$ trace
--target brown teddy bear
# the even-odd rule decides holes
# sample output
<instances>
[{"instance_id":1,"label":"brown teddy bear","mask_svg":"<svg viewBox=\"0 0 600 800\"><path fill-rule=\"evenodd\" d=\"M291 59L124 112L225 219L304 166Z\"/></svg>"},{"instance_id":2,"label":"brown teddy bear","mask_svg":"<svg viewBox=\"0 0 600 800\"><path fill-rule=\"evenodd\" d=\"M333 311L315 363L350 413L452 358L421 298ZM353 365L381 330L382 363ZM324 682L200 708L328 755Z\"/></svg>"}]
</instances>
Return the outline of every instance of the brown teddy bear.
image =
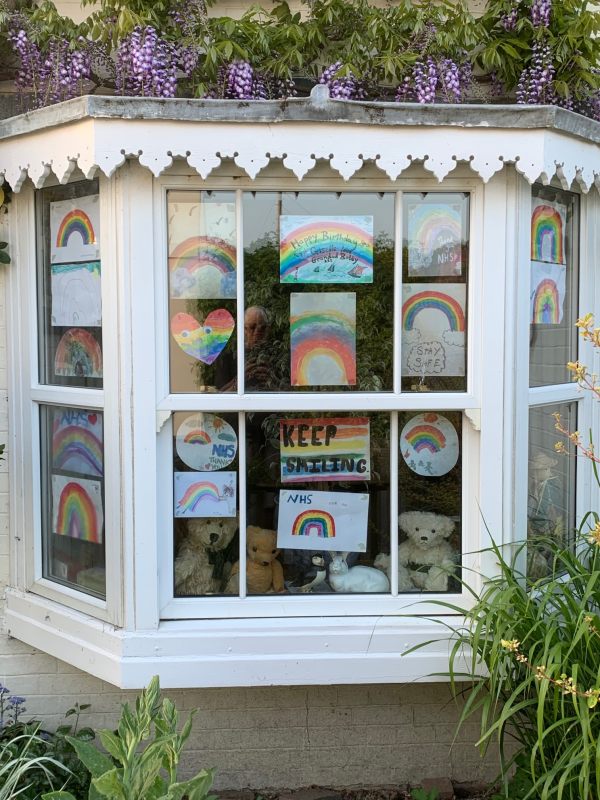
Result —
<instances>
[{"instance_id":1,"label":"brown teddy bear","mask_svg":"<svg viewBox=\"0 0 600 800\"><path fill-rule=\"evenodd\" d=\"M277 535L275 531L263 529L255 526L247 526L247 549L246 572L247 594L282 593L285 589L284 583L283 568L277 558L279 551L276 546ZM225 591L229 594L237 594L239 590L239 562L235 562Z\"/></svg>"},{"instance_id":2,"label":"brown teddy bear","mask_svg":"<svg viewBox=\"0 0 600 800\"><path fill-rule=\"evenodd\" d=\"M174 564L175 581L175 596L195 596L219 593L222 581L215 566L235 536L238 525L236 518L192 518L184 520L183 535Z\"/></svg>"}]
</instances>

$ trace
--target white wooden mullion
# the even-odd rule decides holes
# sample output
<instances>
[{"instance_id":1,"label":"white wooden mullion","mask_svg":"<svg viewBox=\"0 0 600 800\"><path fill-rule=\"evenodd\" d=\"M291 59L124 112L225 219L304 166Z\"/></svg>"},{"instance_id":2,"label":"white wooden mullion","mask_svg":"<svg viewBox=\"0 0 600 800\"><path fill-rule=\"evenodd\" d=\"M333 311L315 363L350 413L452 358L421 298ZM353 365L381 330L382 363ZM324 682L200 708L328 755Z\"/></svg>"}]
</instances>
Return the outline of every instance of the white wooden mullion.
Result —
<instances>
[{"instance_id":1,"label":"white wooden mullion","mask_svg":"<svg viewBox=\"0 0 600 800\"><path fill-rule=\"evenodd\" d=\"M403 242L403 193L399 190L395 195L394 224L394 239L395 243L394 258L394 283L393 316L393 386L394 394L399 395L401 390L402 344L402 264Z\"/></svg>"},{"instance_id":2,"label":"white wooden mullion","mask_svg":"<svg viewBox=\"0 0 600 800\"><path fill-rule=\"evenodd\" d=\"M391 593L393 597L398 597L398 494L399 490L398 481L399 453L399 428L398 411L392 411L390 422L390 549Z\"/></svg>"},{"instance_id":3,"label":"white wooden mullion","mask_svg":"<svg viewBox=\"0 0 600 800\"><path fill-rule=\"evenodd\" d=\"M243 396L245 389L245 352L244 307L245 303L244 288L244 261L243 238L243 217L242 213L243 193L239 188L235 193L236 239L236 289L237 349L237 396Z\"/></svg>"},{"instance_id":4,"label":"white wooden mullion","mask_svg":"<svg viewBox=\"0 0 600 800\"><path fill-rule=\"evenodd\" d=\"M246 583L246 531L247 513L246 490L246 418L245 413L241 412L238 415L238 511L239 533L239 599L245 599L247 590Z\"/></svg>"}]
</instances>

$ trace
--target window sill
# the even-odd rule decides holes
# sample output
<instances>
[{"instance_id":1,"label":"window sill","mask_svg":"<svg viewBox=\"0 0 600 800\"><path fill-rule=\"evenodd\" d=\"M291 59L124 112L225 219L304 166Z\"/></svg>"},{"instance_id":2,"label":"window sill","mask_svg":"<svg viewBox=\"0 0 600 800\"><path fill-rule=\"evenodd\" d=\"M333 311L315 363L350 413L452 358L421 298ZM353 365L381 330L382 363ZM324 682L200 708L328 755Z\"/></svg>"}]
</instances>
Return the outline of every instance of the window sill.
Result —
<instances>
[{"instance_id":1,"label":"window sill","mask_svg":"<svg viewBox=\"0 0 600 800\"><path fill-rule=\"evenodd\" d=\"M6 627L8 634L123 689L141 688L157 673L164 688L221 687L273 685L367 684L446 681L449 648L446 625L428 618L375 616L240 620L163 621L156 630L127 631L93 619L50 600L10 588L6 593ZM401 655L417 645L431 640L435 642L405 656ZM460 617L454 617L457 626L463 621Z\"/></svg>"}]
</instances>

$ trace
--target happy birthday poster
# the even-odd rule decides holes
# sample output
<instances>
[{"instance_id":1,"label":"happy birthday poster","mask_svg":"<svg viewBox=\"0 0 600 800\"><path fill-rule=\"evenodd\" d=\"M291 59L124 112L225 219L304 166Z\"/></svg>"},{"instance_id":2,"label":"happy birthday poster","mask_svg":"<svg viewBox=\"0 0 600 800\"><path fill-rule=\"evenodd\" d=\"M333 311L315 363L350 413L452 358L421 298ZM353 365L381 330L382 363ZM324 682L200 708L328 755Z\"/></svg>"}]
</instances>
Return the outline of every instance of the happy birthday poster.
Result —
<instances>
[{"instance_id":1,"label":"happy birthday poster","mask_svg":"<svg viewBox=\"0 0 600 800\"><path fill-rule=\"evenodd\" d=\"M531 315L531 324L545 324L556 325L562 323L565 297L566 293L566 266L563 265L531 261L530 305Z\"/></svg>"},{"instance_id":2,"label":"happy birthday poster","mask_svg":"<svg viewBox=\"0 0 600 800\"><path fill-rule=\"evenodd\" d=\"M451 376L465 376L465 343L466 321L465 317L466 291L466 284L421 284L403 285L402 330L402 375L423 377L428 375Z\"/></svg>"},{"instance_id":3,"label":"happy birthday poster","mask_svg":"<svg viewBox=\"0 0 600 800\"><path fill-rule=\"evenodd\" d=\"M367 546L369 495L365 493L312 491L301 490L279 490L279 510L277 534L277 546L283 549L322 550L344 552L366 552Z\"/></svg>"},{"instance_id":4,"label":"happy birthday poster","mask_svg":"<svg viewBox=\"0 0 600 800\"><path fill-rule=\"evenodd\" d=\"M101 266L99 260L85 263L51 264L51 296L52 300L51 317L51 326L83 326L100 327L102 323L101 276Z\"/></svg>"},{"instance_id":5,"label":"happy birthday poster","mask_svg":"<svg viewBox=\"0 0 600 800\"><path fill-rule=\"evenodd\" d=\"M170 296L174 299L236 299L236 271L237 255L235 202L212 202L204 201L192 203L169 203L169 272Z\"/></svg>"},{"instance_id":6,"label":"happy birthday poster","mask_svg":"<svg viewBox=\"0 0 600 800\"><path fill-rule=\"evenodd\" d=\"M232 471L222 472L174 472L174 516L178 518L226 517L236 517L236 509L237 473Z\"/></svg>"},{"instance_id":7,"label":"happy birthday poster","mask_svg":"<svg viewBox=\"0 0 600 800\"><path fill-rule=\"evenodd\" d=\"M55 534L102 545L103 539L103 525L104 521L103 512L101 482L99 481L68 477L52 474L52 530Z\"/></svg>"},{"instance_id":8,"label":"happy birthday poster","mask_svg":"<svg viewBox=\"0 0 600 800\"><path fill-rule=\"evenodd\" d=\"M236 434L232 426L227 422L214 414L203 412L198 412L185 418L178 428L175 441L177 453L187 466L200 471L213 471L222 469L232 463L236 456L238 443Z\"/></svg>"},{"instance_id":9,"label":"happy birthday poster","mask_svg":"<svg viewBox=\"0 0 600 800\"><path fill-rule=\"evenodd\" d=\"M82 328L70 328L61 338L57 346L54 362L54 370L56 375L71 377L102 378L102 353L100 345L97 340L91 332Z\"/></svg>"},{"instance_id":10,"label":"happy birthday poster","mask_svg":"<svg viewBox=\"0 0 600 800\"><path fill-rule=\"evenodd\" d=\"M99 235L99 195L92 195L71 200L58 201L50 204L51 263L68 263L98 260L100 256Z\"/></svg>"},{"instance_id":11,"label":"happy birthday poster","mask_svg":"<svg viewBox=\"0 0 600 800\"><path fill-rule=\"evenodd\" d=\"M352 481L369 480L371 476L370 465L370 420L364 417L344 417L340 418L320 418L280 419L280 471L282 483L306 483L324 481Z\"/></svg>"},{"instance_id":12,"label":"happy birthday poster","mask_svg":"<svg viewBox=\"0 0 600 800\"><path fill-rule=\"evenodd\" d=\"M290 297L291 353L291 385L296 386L321 386L332 385L347 386L356 384L356 295L352 293L292 293Z\"/></svg>"},{"instance_id":13,"label":"happy birthday poster","mask_svg":"<svg viewBox=\"0 0 600 800\"><path fill-rule=\"evenodd\" d=\"M52 437L52 467L55 469L99 477L103 476L103 441L102 414L94 410L89 410L70 408L59 408L53 410Z\"/></svg>"},{"instance_id":14,"label":"happy birthday poster","mask_svg":"<svg viewBox=\"0 0 600 800\"><path fill-rule=\"evenodd\" d=\"M407 466L418 475L437 477L447 474L456 464L459 456L459 441L456 429L446 416L433 412L427 412L413 416L404 426L400 436L400 452Z\"/></svg>"},{"instance_id":15,"label":"happy birthday poster","mask_svg":"<svg viewBox=\"0 0 600 800\"><path fill-rule=\"evenodd\" d=\"M566 206L560 203L533 197L532 202L531 235L531 260L535 261L558 264L565 264L565 240L567 211Z\"/></svg>"},{"instance_id":16,"label":"happy birthday poster","mask_svg":"<svg viewBox=\"0 0 600 800\"><path fill-rule=\"evenodd\" d=\"M462 263L463 217L461 204L448 202L429 203L421 201L413 202L407 201L408 277L441 276L462 276Z\"/></svg>"},{"instance_id":17,"label":"happy birthday poster","mask_svg":"<svg viewBox=\"0 0 600 800\"><path fill-rule=\"evenodd\" d=\"M282 215L280 219L280 282L320 284L329 283L348 283L367 284L373 282L373 216L316 216Z\"/></svg>"}]
</instances>

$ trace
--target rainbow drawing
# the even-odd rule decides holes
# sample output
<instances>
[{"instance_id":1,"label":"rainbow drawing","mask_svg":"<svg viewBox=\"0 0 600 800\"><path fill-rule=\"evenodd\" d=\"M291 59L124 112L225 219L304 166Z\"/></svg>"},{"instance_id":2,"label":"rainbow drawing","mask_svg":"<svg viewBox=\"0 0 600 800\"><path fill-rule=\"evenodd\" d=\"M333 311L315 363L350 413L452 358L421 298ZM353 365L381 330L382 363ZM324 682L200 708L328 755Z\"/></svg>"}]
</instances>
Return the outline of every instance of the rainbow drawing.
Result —
<instances>
[{"instance_id":1,"label":"rainbow drawing","mask_svg":"<svg viewBox=\"0 0 600 800\"><path fill-rule=\"evenodd\" d=\"M559 325L563 319L563 309L566 290L566 269L565 265L533 261L531 265L531 281L530 302L531 324Z\"/></svg>"},{"instance_id":2,"label":"rainbow drawing","mask_svg":"<svg viewBox=\"0 0 600 800\"><path fill-rule=\"evenodd\" d=\"M183 512L194 512L200 504L205 501L219 502L220 498L218 487L214 483L207 481L200 481L189 486L180 500L177 505L179 510Z\"/></svg>"},{"instance_id":3,"label":"rainbow drawing","mask_svg":"<svg viewBox=\"0 0 600 800\"><path fill-rule=\"evenodd\" d=\"M463 238L461 209L458 205L447 203L426 203L420 202L408 204L408 267L409 275L435 274L440 275L461 275L461 243Z\"/></svg>"},{"instance_id":4,"label":"rainbow drawing","mask_svg":"<svg viewBox=\"0 0 600 800\"><path fill-rule=\"evenodd\" d=\"M212 364L216 360L227 344L233 332L235 325L234 317L225 309L218 309L209 313L202 324L192 315L182 312L177 313L171 320L171 332L180 348L188 355L208 365Z\"/></svg>"},{"instance_id":5,"label":"rainbow drawing","mask_svg":"<svg viewBox=\"0 0 600 800\"><path fill-rule=\"evenodd\" d=\"M420 424L403 434L405 439L418 454L425 450L431 453L437 453L445 447L446 443L446 439L443 433L438 427L428 424Z\"/></svg>"},{"instance_id":6,"label":"rainbow drawing","mask_svg":"<svg viewBox=\"0 0 600 800\"><path fill-rule=\"evenodd\" d=\"M103 449L101 440L90 429L77 425L68 425L57 429L53 434L52 441L52 462L54 468L69 471L82 472L100 477L103 475Z\"/></svg>"},{"instance_id":7,"label":"rainbow drawing","mask_svg":"<svg viewBox=\"0 0 600 800\"><path fill-rule=\"evenodd\" d=\"M291 383L295 386L330 385L356 385L356 298L354 293L292 294L290 312L291 338Z\"/></svg>"},{"instance_id":8,"label":"rainbow drawing","mask_svg":"<svg viewBox=\"0 0 600 800\"><path fill-rule=\"evenodd\" d=\"M185 240L176 247L169 257L170 287L171 297L175 299L236 299L236 246L220 238L209 236L195 236Z\"/></svg>"},{"instance_id":9,"label":"rainbow drawing","mask_svg":"<svg viewBox=\"0 0 600 800\"><path fill-rule=\"evenodd\" d=\"M174 511L175 517L186 517L190 518L207 517L236 517L236 489L237 473L222 471L218 472L174 472Z\"/></svg>"},{"instance_id":10,"label":"rainbow drawing","mask_svg":"<svg viewBox=\"0 0 600 800\"><path fill-rule=\"evenodd\" d=\"M373 216L307 216L281 215L280 220L280 283L373 283Z\"/></svg>"},{"instance_id":11,"label":"rainbow drawing","mask_svg":"<svg viewBox=\"0 0 600 800\"><path fill-rule=\"evenodd\" d=\"M429 309L440 311L446 317L449 329L453 332L465 332L465 317L462 305L458 300L445 292L437 290L428 289L409 296L403 305L402 311L403 331L409 331L414 328L417 315L422 311Z\"/></svg>"},{"instance_id":12,"label":"rainbow drawing","mask_svg":"<svg viewBox=\"0 0 600 800\"><path fill-rule=\"evenodd\" d=\"M88 215L81 208L76 208L65 215L58 229L56 240L56 247L67 247L70 237L75 233L79 234L84 245L94 244L96 241L96 237L93 225Z\"/></svg>"},{"instance_id":13,"label":"rainbow drawing","mask_svg":"<svg viewBox=\"0 0 600 800\"><path fill-rule=\"evenodd\" d=\"M210 444L211 440L210 436L203 430L193 430L188 433L183 439L184 443L189 444Z\"/></svg>"},{"instance_id":14,"label":"rainbow drawing","mask_svg":"<svg viewBox=\"0 0 600 800\"><path fill-rule=\"evenodd\" d=\"M314 509L310 509L299 514L294 521L291 532L293 536L308 536L316 534L319 538L328 539L334 538L336 534L335 521L333 516L329 513L325 511Z\"/></svg>"},{"instance_id":15,"label":"rainbow drawing","mask_svg":"<svg viewBox=\"0 0 600 800\"><path fill-rule=\"evenodd\" d=\"M56 375L87 378L102 378L102 352L99 344L95 337L87 330L80 328L70 328L61 338L57 346L54 363L54 370Z\"/></svg>"},{"instance_id":16,"label":"rainbow drawing","mask_svg":"<svg viewBox=\"0 0 600 800\"><path fill-rule=\"evenodd\" d=\"M564 264L564 235L566 216L566 209L559 204L534 199L531 223L531 260L560 264Z\"/></svg>"},{"instance_id":17,"label":"rainbow drawing","mask_svg":"<svg viewBox=\"0 0 600 800\"><path fill-rule=\"evenodd\" d=\"M237 436L229 423L217 416L203 411L186 416L177 429L175 440L177 454L188 467L199 472L217 472L228 466L234 460L237 450ZM213 476L210 481L218 480L218 476Z\"/></svg>"},{"instance_id":18,"label":"rainbow drawing","mask_svg":"<svg viewBox=\"0 0 600 800\"><path fill-rule=\"evenodd\" d=\"M99 544L103 542L101 499L100 484L94 481L77 481L69 479L64 479L60 476L53 476L54 533L88 542Z\"/></svg>"}]
</instances>

